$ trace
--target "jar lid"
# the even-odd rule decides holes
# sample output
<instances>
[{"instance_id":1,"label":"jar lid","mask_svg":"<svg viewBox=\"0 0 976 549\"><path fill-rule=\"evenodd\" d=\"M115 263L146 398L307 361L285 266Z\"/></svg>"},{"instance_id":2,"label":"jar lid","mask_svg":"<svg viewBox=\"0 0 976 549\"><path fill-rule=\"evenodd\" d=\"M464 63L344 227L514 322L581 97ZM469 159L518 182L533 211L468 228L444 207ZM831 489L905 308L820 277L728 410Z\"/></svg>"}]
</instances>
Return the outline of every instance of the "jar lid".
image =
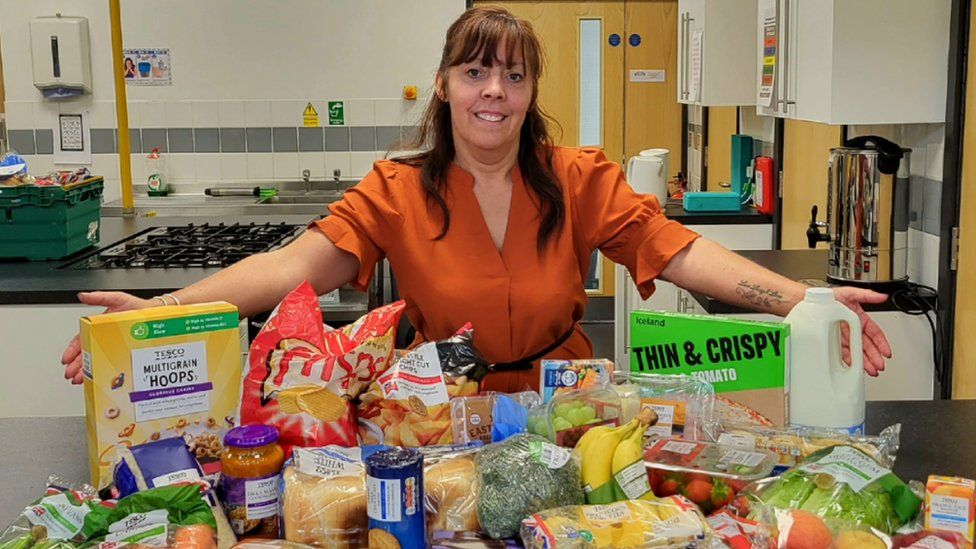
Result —
<instances>
[{"instance_id":1,"label":"jar lid","mask_svg":"<svg viewBox=\"0 0 976 549\"><path fill-rule=\"evenodd\" d=\"M278 431L275 427L267 425L247 425L232 429L224 436L224 445L245 448L252 448L267 445L276 442L279 437Z\"/></svg>"}]
</instances>

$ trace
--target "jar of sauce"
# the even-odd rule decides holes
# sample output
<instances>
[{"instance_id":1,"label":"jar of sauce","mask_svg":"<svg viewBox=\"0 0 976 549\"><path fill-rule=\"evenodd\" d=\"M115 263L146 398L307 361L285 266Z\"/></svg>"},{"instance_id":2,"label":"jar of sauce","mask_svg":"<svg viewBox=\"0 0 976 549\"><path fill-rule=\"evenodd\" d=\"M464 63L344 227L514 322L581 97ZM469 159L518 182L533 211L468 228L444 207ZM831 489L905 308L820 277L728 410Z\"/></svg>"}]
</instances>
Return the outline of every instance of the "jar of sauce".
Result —
<instances>
[{"instance_id":1,"label":"jar of sauce","mask_svg":"<svg viewBox=\"0 0 976 549\"><path fill-rule=\"evenodd\" d=\"M222 470L219 486L219 493L233 530L239 536L275 539L279 536L278 518L280 475L285 459L283 450L278 444L278 432L274 427L266 425L249 425L232 429L224 436L224 450L220 457Z\"/></svg>"}]
</instances>

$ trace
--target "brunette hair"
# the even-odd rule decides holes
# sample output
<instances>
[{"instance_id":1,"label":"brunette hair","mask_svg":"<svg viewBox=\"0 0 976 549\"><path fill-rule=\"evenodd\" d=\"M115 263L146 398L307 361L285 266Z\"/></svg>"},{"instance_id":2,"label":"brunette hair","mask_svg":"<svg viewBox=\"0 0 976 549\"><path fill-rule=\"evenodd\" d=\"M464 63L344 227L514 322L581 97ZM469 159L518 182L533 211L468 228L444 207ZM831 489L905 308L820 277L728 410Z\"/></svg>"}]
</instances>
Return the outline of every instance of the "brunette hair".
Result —
<instances>
[{"instance_id":1,"label":"brunette hair","mask_svg":"<svg viewBox=\"0 0 976 549\"><path fill-rule=\"evenodd\" d=\"M520 132L518 162L523 178L539 202L541 221L537 236L537 248L541 252L548 241L564 222L565 206L561 189L553 170L553 141L548 127L556 122L538 106L538 82L545 66L541 44L530 23L515 16L504 8L488 6L472 8L463 13L448 29L438 73L444 83L449 68L478 59L488 67L500 62L497 55L499 45L505 45L509 68L516 50L520 50L533 91L530 105ZM450 105L434 92L426 107L416 135L409 148L426 151L398 160L408 164L421 166L421 179L427 198L439 208L443 216L442 230L435 239L444 238L450 226L450 214L444 196L446 189L446 175L455 156Z\"/></svg>"}]
</instances>

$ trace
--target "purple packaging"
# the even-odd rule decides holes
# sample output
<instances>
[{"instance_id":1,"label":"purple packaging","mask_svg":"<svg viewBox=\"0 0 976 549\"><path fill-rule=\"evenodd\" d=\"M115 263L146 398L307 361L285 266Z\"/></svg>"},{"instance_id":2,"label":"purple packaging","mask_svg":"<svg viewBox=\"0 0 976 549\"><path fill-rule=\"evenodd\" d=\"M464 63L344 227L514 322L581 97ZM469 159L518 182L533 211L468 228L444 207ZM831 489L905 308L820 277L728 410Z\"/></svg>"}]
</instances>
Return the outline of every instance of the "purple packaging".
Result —
<instances>
[{"instance_id":1,"label":"purple packaging","mask_svg":"<svg viewBox=\"0 0 976 549\"><path fill-rule=\"evenodd\" d=\"M189 451L183 438L175 437L146 443L129 448L119 447L120 458L114 469L113 480L122 497L153 488L184 482L200 481L203 476L203 470L193 455Z\"/></svg>"}]
</instances>

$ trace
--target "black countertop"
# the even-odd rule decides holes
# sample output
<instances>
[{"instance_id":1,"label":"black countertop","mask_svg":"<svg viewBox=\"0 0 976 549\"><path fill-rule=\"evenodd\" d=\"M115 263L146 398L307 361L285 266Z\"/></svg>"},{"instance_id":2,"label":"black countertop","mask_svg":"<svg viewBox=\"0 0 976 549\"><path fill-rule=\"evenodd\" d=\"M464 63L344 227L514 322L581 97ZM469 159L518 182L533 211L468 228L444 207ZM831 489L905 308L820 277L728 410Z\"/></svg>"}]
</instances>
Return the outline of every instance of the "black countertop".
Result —
<instances>
[{"instance_id":1,"label":"black countertop","mask_svg":"<svg viewBox=\"0 0 976 549\"><path fill-rule=\"evenodd\" d=\"M736 253L760 265L789 279L802 282L812 286L822 285L826 286L826 279L828 260L828 250L780 250L740 251ZM692 296L708 314L746 314L756 312L726 303L697 292L689 292ZM893 303L889 300L882 304L875 305L867 304L863 306L866 311L892 311L897 310Z\"/></svg>"},{"instance_id":2,"label":"black countertop","mask_svg":"<svg viewBox=\"0 0 976 549\"><path fill-rule=\"evenodd\" d=\"M970 426L976 423L976 401L908 401L867 403L866 429L869 434L876 434L889 424L902 423L901 442L894 468L895 473L904 481L917 480L924 482L931 473L976 478L976 461L971 457L976 451L976 443L971 435ZM17 451L7 453L0 479L0 522L7 524L29 503L38 497L48 476L55 473L68 481L83 482L88 479L85 426L84 417L48 417L44 418L14 418L0 419L0 440L17 442Z\"/></svg>"},{"instance_id":3,"label":"black countertop","mask_svg":"<svg viewBox=\"0 0 976 549\"><path fill-rule=\"evenodd\" d=\"M664 210L667 217L675 220L685 225L707 225L730 224L772 224L772 216L759 213L751 206L743 206L739 212L687 212L680 201L669 201Z\"/></svg>"},{"instance_id":4,"label":"black countertop","mask_svg":"<svg viewBox=\"0 0 976 549\"><path fill-rule=\"evenodd\" d=\"M94 247L69 257L54 261L28 261L0 260L0 305L31 304L76 303L78 291L109 290L125 291L141 297L148 297L177 290L217 272L220 268L164 268L84 270L60 269L58 268L92 252ZM100 248L107 247L130 236L152 227L210 223L282 223L305 225L318 216L312 215L280 215L274 216L206 217L162 217L129 219L116 217L101 217Z\"/></svg>"}]
</instances>

